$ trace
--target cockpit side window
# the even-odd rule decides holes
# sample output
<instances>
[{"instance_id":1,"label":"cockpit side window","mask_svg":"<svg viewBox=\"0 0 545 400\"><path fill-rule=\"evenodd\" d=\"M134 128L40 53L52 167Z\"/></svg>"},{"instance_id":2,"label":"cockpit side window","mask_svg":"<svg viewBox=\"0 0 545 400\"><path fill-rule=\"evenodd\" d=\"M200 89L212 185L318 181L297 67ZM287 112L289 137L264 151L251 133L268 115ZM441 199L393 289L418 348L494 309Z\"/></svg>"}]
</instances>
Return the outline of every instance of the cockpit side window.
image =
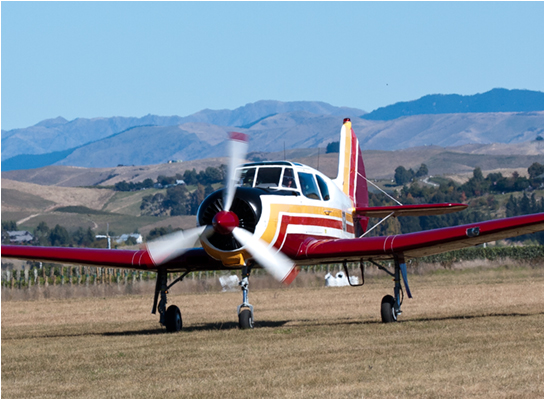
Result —
<instances>
[{"instance_id":1,"label":"cockpit side window","mask_svg":"<svg viewBox=\"0 0 545 400\"><path fill-rule=\"evenodd\" d=\"M316 176L321 194L323 199L326 201L330 200L330 196L327 184L323 178L318 175L316 175Z\"/></svg>"},{"instance_id":2,"label":"cockpit side window","mask_svg":"<svg viewBox=\"0 0 545 400\"><path fill-rule=\"evenodd\" d=\"M279 185L282 168L280 167L260 167L258 170L255 187L278 187Z\"/></svg>"},{"instance_id":3,"label":"cockpit side window","mask_svg":"<svg viewBox=\"0 0 545 400\"><path fill-rule=\"evenodd\" d=\"M284 171L282 182L282 187L284 188L297 189L297 185L295 179L294 172L292 168L285 168Z\"/></svg>"},{"instance_id":4,"label":"cockpit side window","mask_svg":"<svg viewBox=\"0 0 545 400\"><path fill-rule=\"evenodd\" d=\"M316 184L316 180L314 179L314 175L308 173L298 172L299 180L301 184L301 188L304 196L311 199L321 200L318 188Z\"/></svg>"},{"instance_id":5,"label":"cockpit side window","mask_svg":"<svg viewBox=\"0 0 545 400\"><path fill-rule=\"evenodd\" d=\"M240 181L240 186L245 187L253 187L254 179L255 181L255 176L256 168L246 168L242 169Z\"/></svg>"}]
</instances>

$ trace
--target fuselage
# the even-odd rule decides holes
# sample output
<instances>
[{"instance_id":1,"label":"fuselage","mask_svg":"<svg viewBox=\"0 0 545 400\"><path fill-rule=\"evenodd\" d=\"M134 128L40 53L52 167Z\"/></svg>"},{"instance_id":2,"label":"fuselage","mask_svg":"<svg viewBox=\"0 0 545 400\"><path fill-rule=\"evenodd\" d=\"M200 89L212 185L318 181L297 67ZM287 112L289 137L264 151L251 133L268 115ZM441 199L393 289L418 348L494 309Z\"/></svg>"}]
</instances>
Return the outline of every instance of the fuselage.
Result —
<instances>
[{"instance_id":1,"label":"fuselage","mask_svg":"<svg viewBox=\"0 0 545 400\"><path fill-rule=\"evenodd\" d=\"M284 161L260 162L244 164L240 168L240 180L231 209L239 218L241 227L253 233L254 237L262 240L272 247L289 255L294 250L287 247L287 238L296 236L299 242L306 238L327 239L354 238L355 228L352 213L354 205L349 197L339 189L333 181L319 171L302 164ZM237 268L245 264L251 257L245 250L232 236L215 233L209 236L204 235L201 239L201 244L210 256L223 262L225 266ZM210 225L212 216L222 209L222 190L213 193L202 203L197 215L198 225Z\"/></svg>"}]
</instances>

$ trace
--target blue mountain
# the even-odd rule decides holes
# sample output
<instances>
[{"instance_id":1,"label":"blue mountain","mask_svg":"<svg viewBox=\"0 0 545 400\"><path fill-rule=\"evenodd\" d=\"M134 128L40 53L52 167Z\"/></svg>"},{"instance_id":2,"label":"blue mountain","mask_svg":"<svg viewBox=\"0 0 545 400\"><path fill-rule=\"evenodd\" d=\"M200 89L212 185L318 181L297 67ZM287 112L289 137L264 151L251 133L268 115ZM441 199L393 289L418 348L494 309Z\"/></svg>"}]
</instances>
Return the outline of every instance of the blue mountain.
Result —
<instances>
[{"instance_id":1,"label":"blue mountain","mask_svg":"<svg viewBox=\"0 0 545 400\"><path fill-rule=\"evenodd\" d=\"M521 90L510 90L497 88L485 93L465 96L463 95L451 94L447 95L441 94L427 95L417 100L405 102L400 102L384 107L379 108L371 112L360 117L367 120L379 120L386 121L408 116L430 114L467 113L510 112L521 112L544 111L544 93L539 91Z\"/></svg>"}]
</instances>

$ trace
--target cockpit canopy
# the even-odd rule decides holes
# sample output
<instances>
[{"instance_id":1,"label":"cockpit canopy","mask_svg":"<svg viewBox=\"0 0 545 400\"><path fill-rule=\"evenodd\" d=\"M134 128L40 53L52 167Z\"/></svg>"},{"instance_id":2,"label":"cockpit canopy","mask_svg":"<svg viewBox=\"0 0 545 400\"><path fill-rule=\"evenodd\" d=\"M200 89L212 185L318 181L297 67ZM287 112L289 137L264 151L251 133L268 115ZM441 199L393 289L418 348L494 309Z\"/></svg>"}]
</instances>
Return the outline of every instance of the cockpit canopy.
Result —
<instances>
[{"instance_id":1,"label":"cockpit canopy","mask_svg":"<svg viewBox=\"0 0 545 400\"><path fill-rule=\"evenodd\" d=\"M302 193L307 198L326 201L330 199L328 185L321 176L311 172L311 169L300 164L283 161L277 162L260 162L244 164L240 167L241 173L239 182L239 186L246 187L262 188L266 189L292 191L296 194Z\"/></svg>"}]
</instances>

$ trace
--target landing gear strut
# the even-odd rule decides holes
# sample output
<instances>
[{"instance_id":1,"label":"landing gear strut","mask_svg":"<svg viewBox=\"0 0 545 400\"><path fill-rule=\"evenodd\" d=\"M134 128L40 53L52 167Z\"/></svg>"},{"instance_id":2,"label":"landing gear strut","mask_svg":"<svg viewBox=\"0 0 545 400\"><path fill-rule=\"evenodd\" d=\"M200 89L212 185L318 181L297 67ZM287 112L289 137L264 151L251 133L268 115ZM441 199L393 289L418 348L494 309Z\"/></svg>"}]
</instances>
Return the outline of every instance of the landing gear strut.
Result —
<instances>
[{"instance_id":1,"label":"landing gear strut","mask_svg":"<svg viewBox=\"0 0 545 400\"><path fill-rule=\"evenodd\" d=\"M248 303L248 296L249 278L251 270L250 266L245 266L242 270L242 278L239 284L241 287L243 295L243 303L237 307L237 311L239 322L239 329L252 329L254 326L254 317L253 306Z\"/></svg>"},{"instance_id":2,"label":"landing gear strut","mask_svg":"<svg viewBox=\"0 0 545 400\"><path fill-rule=\"evenodd\" d=\"M166 328L167 332L176 332L181 330L183 325L182 320L182 316L180 310L177 306L172 305L166 308L168 290L176 283L183 280L183 278L191 271L188 271L175 280L169 285L167 285L167 271L163 269L157 270L157 276L154 300L152 311L152 314L156 314L156 310L158 310L160 315L160 323ZM158 302L160 295L160 301Z\"/></svg>"}]
</instances>

